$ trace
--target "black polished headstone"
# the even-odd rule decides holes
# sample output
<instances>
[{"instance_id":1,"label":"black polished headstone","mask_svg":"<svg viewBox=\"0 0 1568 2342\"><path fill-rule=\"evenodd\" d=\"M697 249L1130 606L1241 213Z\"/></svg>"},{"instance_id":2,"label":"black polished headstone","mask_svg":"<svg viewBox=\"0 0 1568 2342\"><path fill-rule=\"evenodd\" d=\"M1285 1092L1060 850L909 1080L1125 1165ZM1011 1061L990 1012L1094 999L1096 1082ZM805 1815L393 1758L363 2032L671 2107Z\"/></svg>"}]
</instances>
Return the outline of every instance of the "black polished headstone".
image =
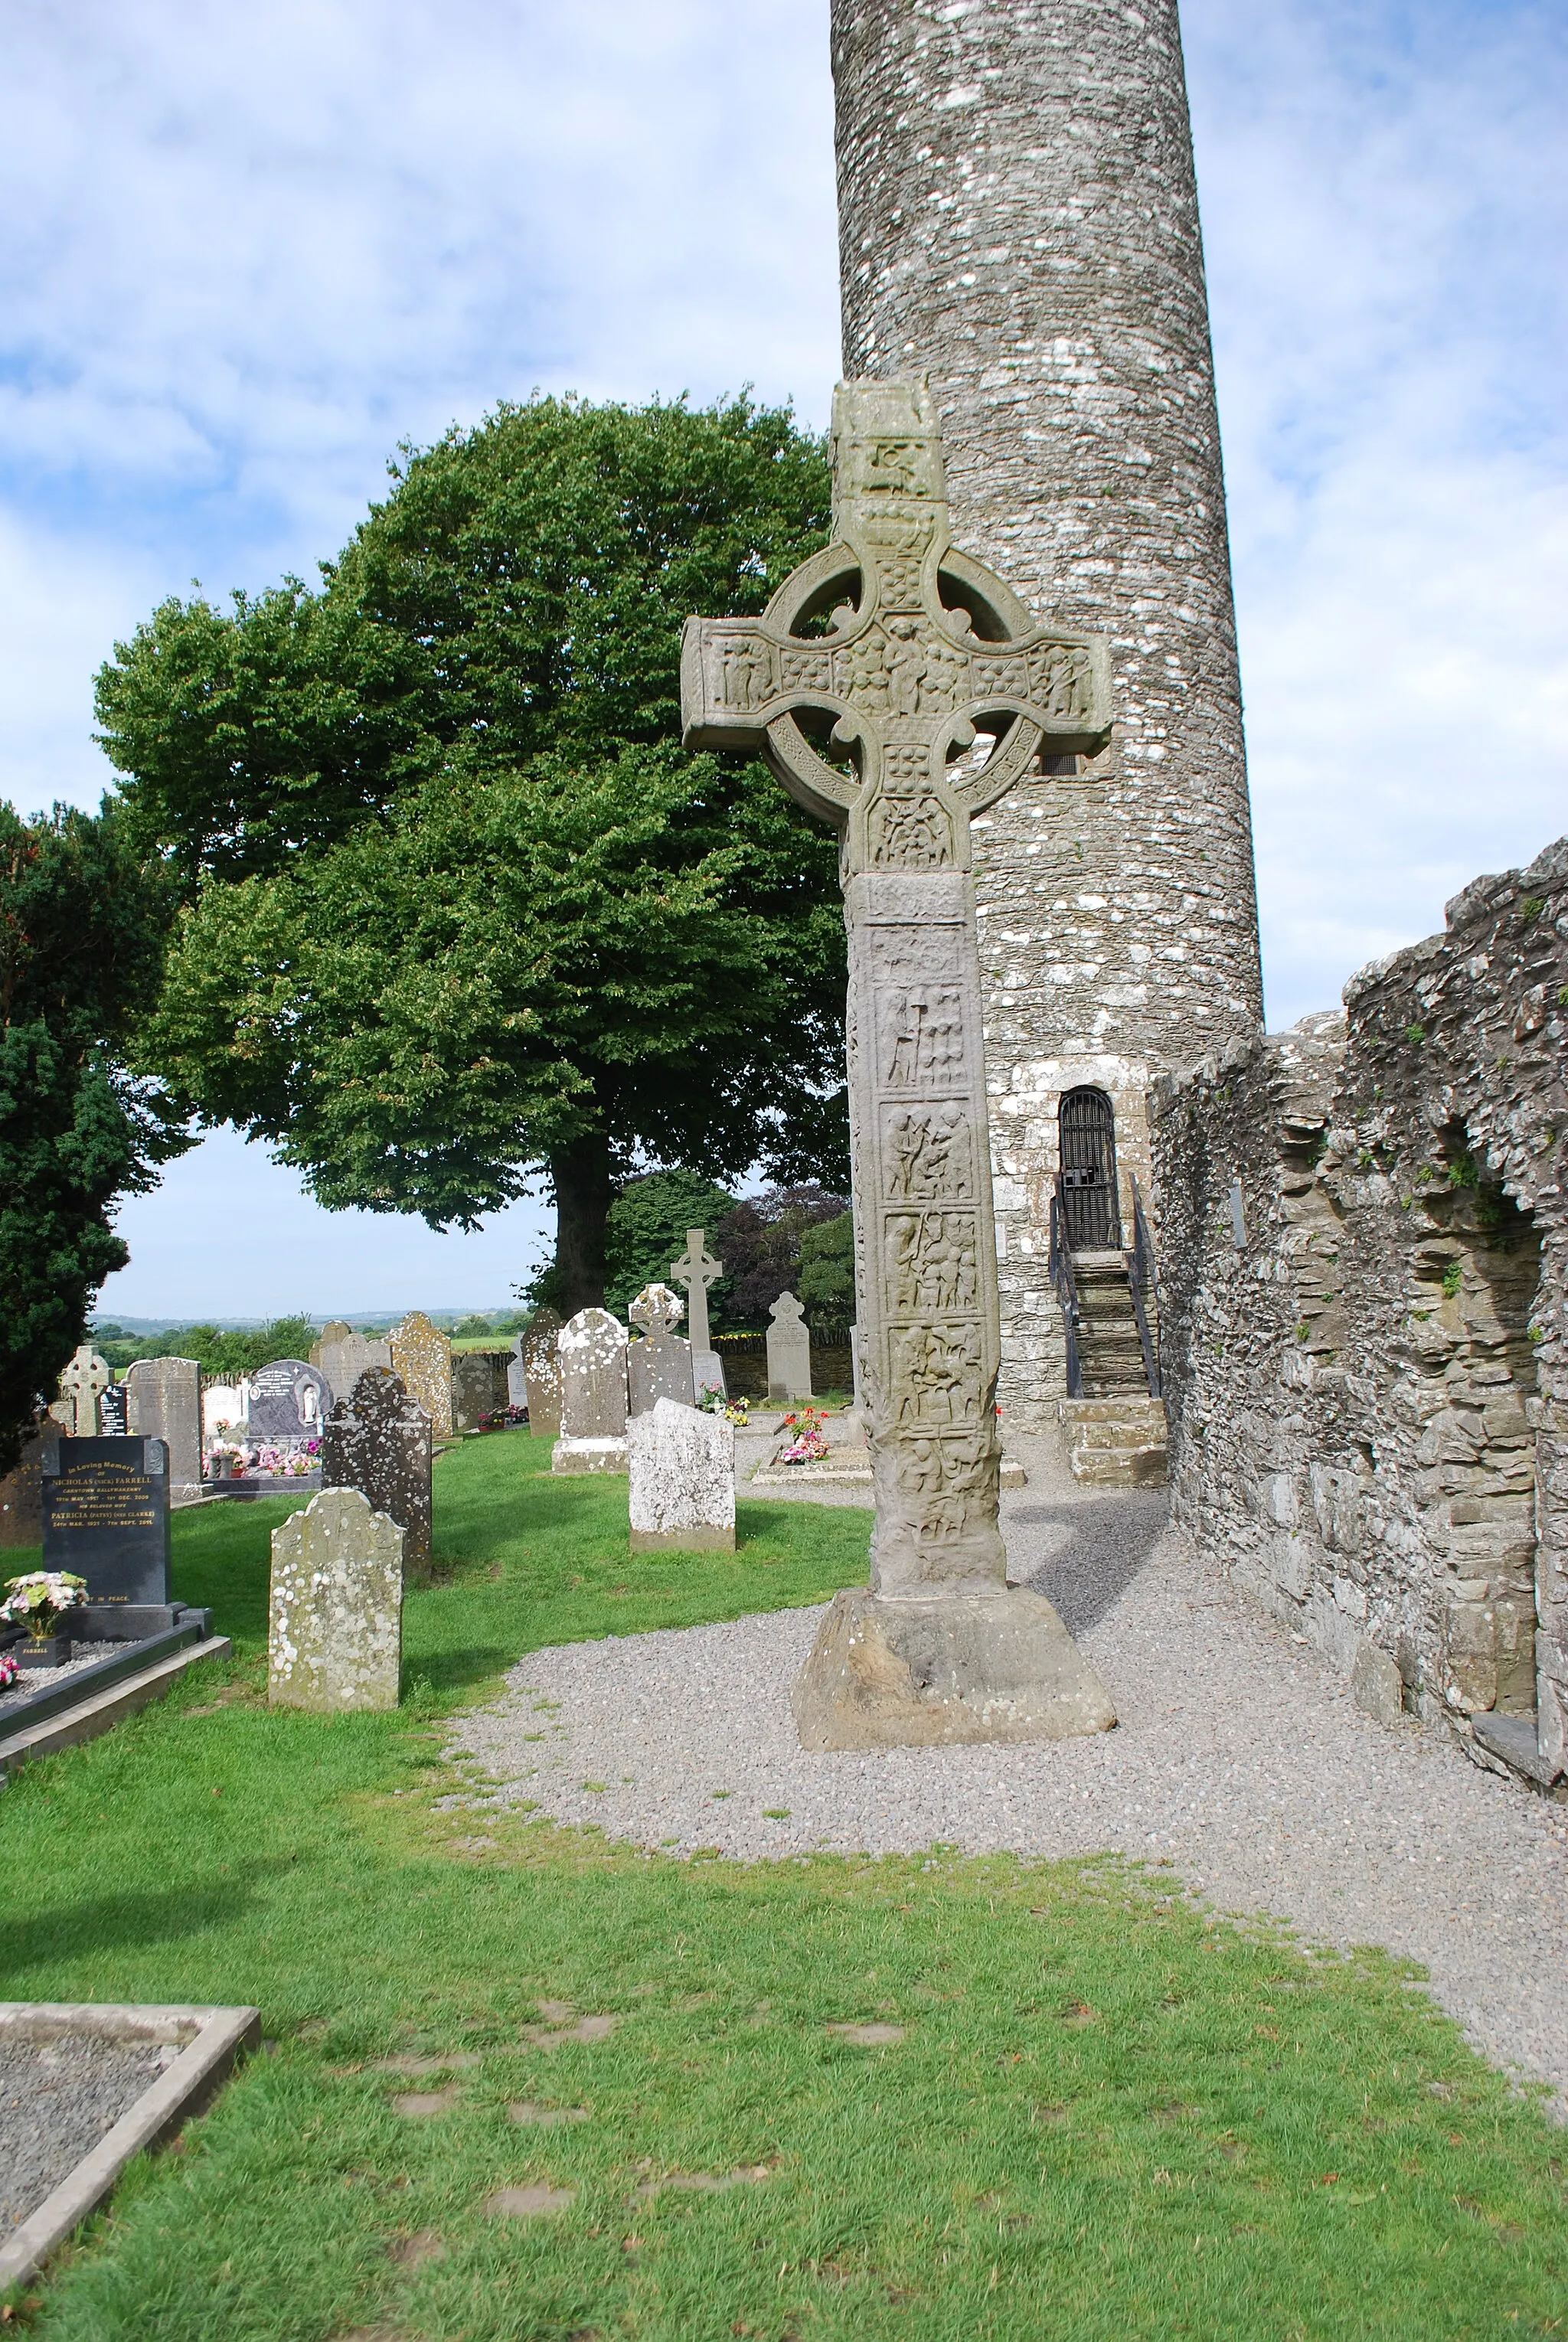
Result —
<instances>
[{"instance_id":1,"label":"black polished headstone","mask_svg":"<svg viewBox=\"0 0 1568 2342\"><path fill-rule=\"evenodd\" d=\"M320 1436L325 1415L333 1404L332 1392L323 1373L305 1361L287 1359L270 1362L249 1377L249 1407L244 1433L252 1443L289 1444Z\"/></svg>"},{"instance_id":2,"label":"black polished headstone","mask_svg":"<svg viewBox=\"0 0 1568 2342\"><path fill-rule=\"evenodd\" d=\"M127 1430L127 1396L125 1386L122 1383L110 1386L100 1394L99 1409L101 1431L105 1436L125 1436Z\"/></svg>"},{"instance_id":3,"label":"black polished headstone","mask_svg":"<svg viewBox=\"0 0 1568 2342\"><path fill-rule=\"evenodd\" d=\"M100 1436L89 1438L63 1437L45 1446L40 1457L44 1568L74 1572L85 1579L93 1605L165 1606L169 1603L170 1537L168 1449L158 1438Z\"/></svg>"}]
</instances>

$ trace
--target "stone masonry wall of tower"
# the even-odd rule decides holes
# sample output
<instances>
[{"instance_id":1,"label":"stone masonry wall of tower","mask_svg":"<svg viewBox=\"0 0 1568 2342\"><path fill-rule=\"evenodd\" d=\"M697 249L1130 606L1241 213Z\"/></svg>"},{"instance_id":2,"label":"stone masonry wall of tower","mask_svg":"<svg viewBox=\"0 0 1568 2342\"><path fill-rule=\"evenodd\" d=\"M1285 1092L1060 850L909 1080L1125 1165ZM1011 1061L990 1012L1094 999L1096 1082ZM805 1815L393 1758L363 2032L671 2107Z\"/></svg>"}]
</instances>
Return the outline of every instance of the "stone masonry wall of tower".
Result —
<instances>
[{"instance_id":1,"label":"stone masonry wall of tower","mask_svg":"<svg viewBox=\"0 0 1568 2342\"><path fill-rule=\"evenodd\" d=\"M1065 1386L1062 1328L1045 1270L1061 1093L1087 1083L1113 1096L1124 1207L1133 1173L1149 1195L1148 1087L1154 1077L1259 1029L1262 1009L1254 885L1223 479L1190 129L1175 0L832 0L845 375L928 374L944 423L954 542L993 565L1039 616L1111 636L1115 735L1094 765L1030 779L974 826L1002 1294L1004 1415L1025 1426L1046 1419Z\"/></svg>"}]
</instances>

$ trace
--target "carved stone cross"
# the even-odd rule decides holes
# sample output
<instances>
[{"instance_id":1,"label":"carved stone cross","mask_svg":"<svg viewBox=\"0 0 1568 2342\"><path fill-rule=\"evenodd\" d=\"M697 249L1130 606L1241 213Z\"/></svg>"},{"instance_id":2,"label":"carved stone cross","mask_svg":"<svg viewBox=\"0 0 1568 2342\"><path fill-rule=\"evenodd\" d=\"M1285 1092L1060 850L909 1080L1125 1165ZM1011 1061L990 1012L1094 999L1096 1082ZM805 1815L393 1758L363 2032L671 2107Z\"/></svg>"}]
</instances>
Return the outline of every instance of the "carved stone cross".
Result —
<instances>
[{"instance_id":1,"label":"carved stone cross","mask_svg":"<svg viewBox=\"0 0 1568 2342\"><path fill-rule=\"evenodd\" d=\"M707 1287L724 1274L722 1264L706 1252L704 1231L700 1228L689 1229L686 1253L671 1265L670 1276L686 1287L689 1338L694 1352L707 1353L711 1347L707 1305Z\"/></svg>"},{"instance_id":2,"label":"carved stone cross","mask_svg":"<svg viewBox=\"0 0 1568 2342\"><path fill-rule=\"evenodd\" d=\"M70 1406L72 1432L79 1437L94 1437L100 1433L100 1397L114 1379L105 1359L86 1341L80 1345L59 1376L59 1396Z\"/></svg>"},{"instance_id":3,"label":"carved stone cross","mask_svg":"<svg viewBox=\"0 0 1568 2342\"><path fill-rule=\"evenodd\" d=\"M994 1404L1000 1341L970 821L1047 756L1099 750L1111 723L1108 645L1104 638L1041 626L995 574L950 544L939 423L924 381L863 381L838 385L834 404L834 543L793 573L758 619L688 619L682 646L684 739L688 748L758 749L796 800L839 828L849 957L848 1065L862 1381L877 1506L870 1583L874 1598L1006 1595L1005 1557L998 1524L999 1441ZM998 1727L943 1731L936 1737L1037 1736Z\"/></svg>"}]
</instances>

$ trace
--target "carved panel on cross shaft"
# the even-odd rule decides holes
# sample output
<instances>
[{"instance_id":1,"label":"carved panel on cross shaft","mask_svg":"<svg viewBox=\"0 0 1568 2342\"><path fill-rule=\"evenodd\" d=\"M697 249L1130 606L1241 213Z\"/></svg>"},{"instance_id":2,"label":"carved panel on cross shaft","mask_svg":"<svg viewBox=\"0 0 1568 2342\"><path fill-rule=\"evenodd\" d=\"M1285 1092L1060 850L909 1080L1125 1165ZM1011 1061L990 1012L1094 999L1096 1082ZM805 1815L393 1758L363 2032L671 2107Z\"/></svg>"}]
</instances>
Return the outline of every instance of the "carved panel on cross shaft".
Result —
<instances>
[{"instance_id":1,"label":"carved panel on cross shaft","mask_svg":"<svg viewBox=\"0 0 1568 2342\"><path fill-rule=\"evenodd\" d=\"M884 1162L887 1193L895 1200L924 1201L972 1200L974 1193L972 1133L968 1116L959 1106L924 1105L914 1108L891 1110L885 1116Z\"/></svg>"},{"instance_id":2,"label":"carved panel on cross shaft","mask_svg":"<svg viewBox=\"0 0 1568 2342\"><path fill-rule=\"evenodd\" d=\"M927 790L917 793L885 789L872 807L867 820L871 863L879 867L928 869L950 866L955 859L951 816L939 799Z\"/></svg>"},{"instance_id":3,"label":"carved panel on cross shaft","mask_svg":"<svg viewBox=\"0 0 1568 2342\"><path fill-rule=\"evenodd\" d=\"M924 1431L905 1436L895 1453L898 1481L909 1493L922 1496L964 1496L978 1492L996 1467L995 1445L984 1426L944 1431Z\"/></svg>"},{"instance_id":4,"label":"carved panel on cross shaft","mask_svg":"<svg viewBox=\"0 0 1568 2342\"><path fill-rule=\"evenodd\" d=\"M879 1003L880 1081L883 1088L941 1088L957 1086L964 1079L965 1054L961 991L956 986L910 985L884 996Z\"/></svg>"},{"instance_id":5,"label":"carved panel on cross shaft","mask_svg":"<svg viewBox=\"0 0 1568 2342\"><path fill-rule=\"evenodd\" d=\"M892 1303L895 1311L964 1312L977 1307L979 1277L976 1226L973 1214L963 1212L899 1213L889 1217L886 1226L886 1256L891 1269Z\"/></svg>"},{"instance_id":6,"label":"carved panel on cross shaft","mask_svg":"<svg viewBox=\"0 0 1568 2342\"><path fill-rule=\"evenodd\" d=\"M896 1425L901 1426L960 1426L980 1422L982 1412L982 1362L980 1328L973 1323L929 1324L893 1329L890 1336Z\"/></svg>"}]
</instances>

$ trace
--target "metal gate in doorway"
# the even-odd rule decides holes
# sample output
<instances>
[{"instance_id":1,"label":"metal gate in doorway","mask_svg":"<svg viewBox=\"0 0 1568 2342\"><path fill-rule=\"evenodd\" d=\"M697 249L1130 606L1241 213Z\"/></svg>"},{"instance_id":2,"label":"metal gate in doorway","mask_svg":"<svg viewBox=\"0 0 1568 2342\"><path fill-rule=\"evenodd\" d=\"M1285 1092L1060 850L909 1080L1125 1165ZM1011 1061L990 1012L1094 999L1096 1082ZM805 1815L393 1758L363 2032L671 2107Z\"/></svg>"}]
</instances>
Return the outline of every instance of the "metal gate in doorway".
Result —
<instances>
[{"instance_id":1,"label":"metal gate in doorway","mask_svg":"<svg viewBox=\"0 0 1568 2342\"><path fill-rule=\"evenodd\" d=\"M1122 1240L1117 1196L1114 1118L1111 1099L1095 1087L1081 1087L1064 1094L1059 1111L1061 1186L1067 1246L1072 1251L1120 1248Z\"/></svg>"}]
</instances>

